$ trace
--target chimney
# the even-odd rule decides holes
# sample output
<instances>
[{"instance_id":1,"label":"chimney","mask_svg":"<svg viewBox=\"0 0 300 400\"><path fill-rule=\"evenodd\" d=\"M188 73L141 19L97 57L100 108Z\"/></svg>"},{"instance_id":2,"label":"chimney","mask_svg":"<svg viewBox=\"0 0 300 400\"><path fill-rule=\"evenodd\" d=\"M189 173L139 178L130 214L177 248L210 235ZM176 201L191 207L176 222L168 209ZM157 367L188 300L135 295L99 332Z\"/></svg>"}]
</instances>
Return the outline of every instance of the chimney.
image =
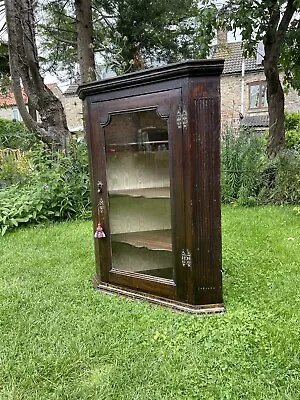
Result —
<instances>
[{"instance_id":1,"label":"chimney","mask_svg":"<svg viewBox=\"0 0 300 400\"><path fill-rule=\"evenodd\" d=\"M217 45L219 46L226 45L227 43L227 34L228 34L227 30L218 30L217 33Z\"/></svg>"},{"instance_id":2,"label":"chimney","mask_svg":"<svg viewBox=\"0 0 300 400\"><path fill-rule=\"evenodd\" d=\"M215 57L227 58L227 57L229 53L229 48L227 39L227 35L228 33L226 29L222 30L218 30L217 33L216 37L217 39L217 43L215 47Z\"/></svg>"}]
</instances>

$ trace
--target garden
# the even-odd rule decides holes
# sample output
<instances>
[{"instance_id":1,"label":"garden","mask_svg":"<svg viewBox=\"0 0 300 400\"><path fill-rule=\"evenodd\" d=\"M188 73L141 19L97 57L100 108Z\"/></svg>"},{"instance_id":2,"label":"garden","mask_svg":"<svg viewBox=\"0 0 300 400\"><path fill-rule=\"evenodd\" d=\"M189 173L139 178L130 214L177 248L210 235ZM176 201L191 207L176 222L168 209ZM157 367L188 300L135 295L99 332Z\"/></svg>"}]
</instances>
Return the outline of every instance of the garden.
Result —
<instances>
[{"instance_id":1,"label":"garden","mask_svg":"<svg viewBox=\"0 0 300 400\"><path fill-rule=\"evenodd\" d=\"M0 352L0 399L169 399L231 399L298 400L300 390L299 318L300 202L300 155L297 134L289 134L285 150L272 161L265 156L265 136L244 130L238 134L228 127L222 138L222 194L223 282L225 313L205 316L182 314L143 302L100 293L93 289L91 282L94 271L93 235L90 212L87 158L85 144L73 142L69 154L51 152L39 143L21 124L0 131L1 164L0 219L1 236L0 259L0 321L1 329Z\"/></svg>"}]
</instances>

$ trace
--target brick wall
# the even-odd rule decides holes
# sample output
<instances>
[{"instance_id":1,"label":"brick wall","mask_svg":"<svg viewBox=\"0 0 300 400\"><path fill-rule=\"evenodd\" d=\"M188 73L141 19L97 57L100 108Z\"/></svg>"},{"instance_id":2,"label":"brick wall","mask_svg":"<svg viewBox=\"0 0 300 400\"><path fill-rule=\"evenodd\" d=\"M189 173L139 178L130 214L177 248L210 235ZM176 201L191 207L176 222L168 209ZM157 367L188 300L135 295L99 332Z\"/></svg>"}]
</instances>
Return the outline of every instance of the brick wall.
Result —
<instances>
[{"instance_id":1,"label":"brick wall","mask_svg":"<svg viewBox=\"0 0 300 400\"><path fill-rule=\"evenodd\" d=\"M244 80L244 103L243 112L241 109L241 104L242 78L241 74L222 75L221 80L221 117L222 127L224 128L225 124L229 124L237 126L240 119L240 115L241 111L244 116L249 115L268 115L268 111L267 108L261 109L249 109L249 84L256 81L266 81L265 76L263 72L255 72L251 73L246 73ZM296 91L292 90L285 96L285 108L291 112L300 112L300 97Z\"/></svg>"}]
</instances>

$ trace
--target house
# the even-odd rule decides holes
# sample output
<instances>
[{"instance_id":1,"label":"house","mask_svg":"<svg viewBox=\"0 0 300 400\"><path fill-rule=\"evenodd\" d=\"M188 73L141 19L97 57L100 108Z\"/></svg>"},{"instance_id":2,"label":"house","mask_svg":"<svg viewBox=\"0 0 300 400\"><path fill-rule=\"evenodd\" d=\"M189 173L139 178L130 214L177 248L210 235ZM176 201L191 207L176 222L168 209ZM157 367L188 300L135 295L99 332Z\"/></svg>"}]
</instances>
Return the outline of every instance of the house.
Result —
<instances>
[{"instance_id":1,"label":"house","mask_svg":"<svg viewBox=\"0 0 300 400\"><path fill-rule=\"evenodd\" d=\"M230 124L234 126L242 125L252 127L259 130L266 129L269 122L266 92L266 80L262 64L262 55L258 52L257 58L243 58L241 42L227 42L227 33L218 34L218 43L213 57L224 58L225 60L223 73L221 77L221 112L222 128L226 124ZM285 97L285 109L291 112L296 112L300 111L300 98L296 91L290 90Z\"/></svg>"},{"instance_id":2,"label":"house","mask_svg":"<svg viewBox=\"0 0 300 400\"><path fill-rule=\"evenodd\" d=\"M2 118L17 121L21 121L22 119L17 106L16 102L15 97L12 91L8 88L4 93L0 94L0 118ZM24 89L22 89L22 94L24 101L24 102L27 106L28 103L28 99L25 93Z\"/></svg>"}]
</instances>

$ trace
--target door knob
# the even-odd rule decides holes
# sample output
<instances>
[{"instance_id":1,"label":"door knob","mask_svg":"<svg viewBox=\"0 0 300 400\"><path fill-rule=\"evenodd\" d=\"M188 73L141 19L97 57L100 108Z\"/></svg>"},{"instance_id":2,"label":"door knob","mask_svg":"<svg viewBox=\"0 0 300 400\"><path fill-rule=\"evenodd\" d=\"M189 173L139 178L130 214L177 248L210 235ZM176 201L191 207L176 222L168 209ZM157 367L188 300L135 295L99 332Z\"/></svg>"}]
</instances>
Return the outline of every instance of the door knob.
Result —
<instances>
[{"instance_id":1,"label":"door knob","mask_svg":"<svg viewBox=\"0 0 300 400\"><path fill-rule=\"evenodd\" d=\"M98 193L102 193L103 191L103 183L100 181L98 181L97 184L97 191Z\"/></svg>"}]
</instances>

